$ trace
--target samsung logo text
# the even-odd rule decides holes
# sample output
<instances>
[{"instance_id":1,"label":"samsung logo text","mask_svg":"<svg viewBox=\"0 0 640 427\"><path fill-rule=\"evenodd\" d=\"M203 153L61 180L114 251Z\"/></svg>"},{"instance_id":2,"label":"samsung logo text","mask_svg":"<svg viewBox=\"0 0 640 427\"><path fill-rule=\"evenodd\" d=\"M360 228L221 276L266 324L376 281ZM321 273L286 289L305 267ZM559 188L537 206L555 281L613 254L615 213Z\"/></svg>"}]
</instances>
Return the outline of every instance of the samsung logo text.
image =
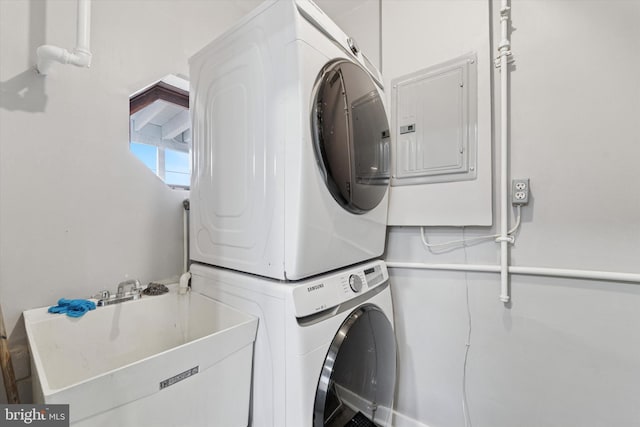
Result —
<instances>
[{"instance_id":1,"label":"samsung logo text","mask_svg":"<svg viewBox=\"0 0 640 427\"><path fill-rule=\"evenodd\" d=\"M321 283L316 285L310 286L307 289L308 292L318 291L317 290L324 288L324 284Z\"/></svg>"}]
</instances>

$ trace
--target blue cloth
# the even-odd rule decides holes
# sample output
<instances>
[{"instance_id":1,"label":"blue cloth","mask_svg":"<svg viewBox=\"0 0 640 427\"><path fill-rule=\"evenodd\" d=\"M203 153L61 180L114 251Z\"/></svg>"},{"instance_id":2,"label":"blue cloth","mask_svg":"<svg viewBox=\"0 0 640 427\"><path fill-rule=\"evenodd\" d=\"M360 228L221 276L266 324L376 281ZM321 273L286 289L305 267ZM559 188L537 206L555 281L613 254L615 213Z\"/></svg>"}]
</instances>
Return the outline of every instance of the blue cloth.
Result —
<instances>
[{"instance_id":1,"label":"blue cloth","mask_svg":"<svg viewBox=\"0 0 640 427\"><path fill-rule=\"evenodd\" d=\"M84 315L87 311L94 310L96 307L95 303L91 301L82 299L74 299L70 300L68 299L62 298L58 301L58 305L56 306L49 307L48 312L51 313L65 313L71 317L80 317Z\"/></svg>"}]
</instances>

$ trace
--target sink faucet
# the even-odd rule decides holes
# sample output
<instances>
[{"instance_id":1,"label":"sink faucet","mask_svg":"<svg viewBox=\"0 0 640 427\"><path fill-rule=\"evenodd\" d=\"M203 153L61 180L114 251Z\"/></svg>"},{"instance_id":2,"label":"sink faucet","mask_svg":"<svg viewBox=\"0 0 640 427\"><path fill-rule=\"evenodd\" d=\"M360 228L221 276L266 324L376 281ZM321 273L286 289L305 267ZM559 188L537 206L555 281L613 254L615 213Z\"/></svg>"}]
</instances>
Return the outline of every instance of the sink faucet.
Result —
<instances>
[{"instance_id":1,"label":"sink faucet","mask_svg":"<svg viewBox=\"0 0 640 427\"><path fill-rule=\"evenodd\" d=\"M116 297L123 297L128 294L133 294L137 293L139 295L142 289L140 282L137 280L126 280L118 284L117 289Z\"/></svg>"},{"instance_id":2,"label":"sink faucet","mask_svg":"<svg viewBox=\"0 0 640 427\"><path fill-rule=\"evenodd\" d=\"M97 306L103 306L139 299L142 294L142 286L138 280L127 280L118 284L116 294L112 295L107 289L100 292L94 297L98 299Z\"/></svg>"}]
</instances>

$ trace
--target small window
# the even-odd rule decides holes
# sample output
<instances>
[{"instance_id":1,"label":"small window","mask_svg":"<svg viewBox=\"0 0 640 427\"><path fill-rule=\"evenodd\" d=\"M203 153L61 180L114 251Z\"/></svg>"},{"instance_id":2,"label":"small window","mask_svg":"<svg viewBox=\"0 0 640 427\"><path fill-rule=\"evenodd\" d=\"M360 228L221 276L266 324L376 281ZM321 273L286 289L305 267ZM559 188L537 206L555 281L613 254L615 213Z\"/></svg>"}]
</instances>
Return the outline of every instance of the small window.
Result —
<instances>
[{"instance_id":1,"label":"small window","mask_svg":"<svg viewBox=\"0 0 640 427\"><path fill-rule=\"evenodd\" d=\"M189 189L191 168L190 160L191 156L191 128L189 112L189 82L176 76L171 75L133 94L130 98L130 151L151 171L172 188Z\"/></svg>"}]
</instances>

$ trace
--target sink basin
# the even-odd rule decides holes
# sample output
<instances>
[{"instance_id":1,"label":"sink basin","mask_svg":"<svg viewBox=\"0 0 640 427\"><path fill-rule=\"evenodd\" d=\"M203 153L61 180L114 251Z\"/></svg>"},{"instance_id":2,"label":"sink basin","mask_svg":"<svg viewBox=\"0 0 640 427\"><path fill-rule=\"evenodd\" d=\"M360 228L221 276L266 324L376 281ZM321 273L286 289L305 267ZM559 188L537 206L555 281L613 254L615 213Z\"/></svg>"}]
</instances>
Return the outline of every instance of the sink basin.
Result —
<instances>
[{"instance_id":1,"label":"sink basin","mask_svg":"<svg viewBox=\"0 0 640 427\"><path fill-rule=\"evenodd\" d=\"M138 300L98 308L79 318L47 313L47 307L23 312L31 352L34 399L37 403L70 404L70 423L75 426L204 426L215 425L227 427L247 426L248 418L251 370L257 319L197 293L178 294L175 284L166 295L145 296Z\"/></svg>"}]
</instances>

